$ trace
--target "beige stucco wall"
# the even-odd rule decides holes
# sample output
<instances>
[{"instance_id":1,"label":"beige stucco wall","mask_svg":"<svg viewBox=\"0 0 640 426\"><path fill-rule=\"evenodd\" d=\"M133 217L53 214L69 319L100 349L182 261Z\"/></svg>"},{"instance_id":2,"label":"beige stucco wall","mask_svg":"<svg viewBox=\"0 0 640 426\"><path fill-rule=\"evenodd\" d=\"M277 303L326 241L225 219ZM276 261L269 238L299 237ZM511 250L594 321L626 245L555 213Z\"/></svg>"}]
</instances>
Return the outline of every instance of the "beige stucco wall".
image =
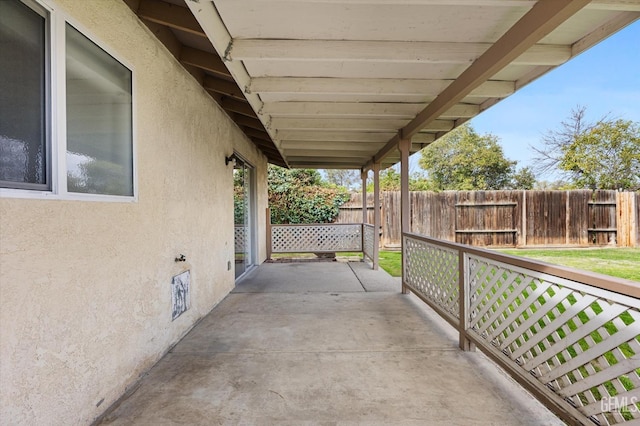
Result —
<instances>
[{"instance_id":1,"label":"beige stucco wall","mask_svg":"<svg viewBox=\"0 0 640 426\"><path fill-rule=\"evenodd\" d=\"M123 2L115 0L61 0L53 3L134 68L138 188L139 200L133 203L0 198L0 424L88 424L103 412L201 318L213 308L234 286L234 270L227 270L227 262L234 260L232 166L224 166L224 156L235 150L256 166L259 260L265 257L264 211L267 205L266 161L189 74L185 72ZM191 308L175 321L171 321L170 281L173 275L191 269ZM179 253L186 254L186 263L173 262Z\"/></svg>"}]
</instances>

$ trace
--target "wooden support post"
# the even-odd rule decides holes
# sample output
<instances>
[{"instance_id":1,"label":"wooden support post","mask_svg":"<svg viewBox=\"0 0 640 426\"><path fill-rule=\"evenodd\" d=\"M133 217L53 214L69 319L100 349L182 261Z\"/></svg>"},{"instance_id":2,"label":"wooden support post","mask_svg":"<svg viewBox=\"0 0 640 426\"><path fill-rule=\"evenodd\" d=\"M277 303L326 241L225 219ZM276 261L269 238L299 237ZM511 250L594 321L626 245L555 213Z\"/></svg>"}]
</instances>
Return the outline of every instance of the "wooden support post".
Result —
<instances>
[{"instance_id":1,"label":"wooden support post","mask_svg":"<svg viewBox=\"0 0 640 426\"><path fill-rule=\"evenodd\" d=\"M270 209L268 206L266 209L266 244L267 260L271 260L272 250L272 239L271 222Z\"/></svg>"},{"instance_id":2,"label":"wooden support post","mask_svg":"<svg viewBox=\"0 0 640 426\"><path fill-rule=\"evenodd\" d=\"M368 223L367 200L367 177L368 171L361 169L362 189L362 223L364 224Z\"/></svg>"},{"instance_id":3,"label":"wooden support post","mask_svg":"<svg viewBox=\"0 0 640 426\"><path fill-rule=\"evenodd\" d=\"M565 216L565 245L569 245L570 243L570 228L572 224L571 221L571 207L570 201L571 191L567 190L566 193Z\"/></svg>"},{"instance_id":4,"label":"wooden support post","mask_svg":"<svg viewBox=\"0 0 640 426\"><path fill-rule=\"evenodd\" d=\"M379 255L380 233L381 218L380 211L380 190L379 181L380 163L376 163L373 165L374 179L374 228L373 251L373 269L378 271L379 261Z\"/></svg>"},{"instance_id":5,"label":"wooden support post","mask_svg":"<svg viewBox=\"0 0 640 426\"><path fill-rule=\"evenodd\" d=\"M400 152L401 160L401 231L401 241L402 251L404 255L405 249L403 242L403 237L405 232L410 232L410 213L409 190L409 154L411 143L411 139L401 139L398 144L398 148ZM408 294L409 290L405 285L404 256L403 255L402 290L402 294Z\"/></svg>"},{"instance_id":6,"label":"wooden support post","mask_svg":"<svg viewBox=\"0 0 640 426\"><path fill-rule=\"evenodd\" d=\"M527 245L527 191L523 190L521 210L522 212L522 221L521 225L522 229L521 236L520 240L518 242L518 246L522 247Z\"/></svg>"},{"instance_id":7,"label":"wooden support post","mask_svg":"<svg viewBox=\"0 0 640 426\"><path fill-rule=\"evenodd\" d=\"M475 345L467 336L467 331L469 323L468 313L469 307L469 294L470 288L468 278L468 266L467 257L464 250L458 250L458 278L459 292L458 296L459 308L459 346L462 351L475 351Z\"/></svg>"},{"instance_id":8,"label":"wooden support post","mask_svg":"<svg viewBox=\"0 0 640 426\"><path fill-rule=\"evenodd\" d=\"M362 247L362 257L361 261L366 263L365 244L365 227L364 225L368 223L367 198L367 179L368 171L365 169L361 169L362 189L362 229L361 233Z\"/></svg>"}]
</instances>

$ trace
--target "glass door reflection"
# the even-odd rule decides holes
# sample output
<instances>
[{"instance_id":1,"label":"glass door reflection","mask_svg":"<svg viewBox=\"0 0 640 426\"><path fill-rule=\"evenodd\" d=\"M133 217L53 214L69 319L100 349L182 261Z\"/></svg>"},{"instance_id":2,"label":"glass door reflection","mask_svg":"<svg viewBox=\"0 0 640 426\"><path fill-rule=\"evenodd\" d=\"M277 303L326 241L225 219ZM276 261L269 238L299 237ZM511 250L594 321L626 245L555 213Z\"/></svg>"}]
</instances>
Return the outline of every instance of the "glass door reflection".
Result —
<instances>
[{"instance_id":1,"label":"glass door reflection","mask_svg":"<svg viewBox=\"0 0 640 426\"><path fill-rule=\"evenodd\" d=\"M252 235L251 228L251 178L252 168L245 163L241 159L236 159L233 172L234 188L234 226L235 248L235 277L237 278L243 274L252 263L251 248L251 239Z\"/></svg>"}]
</instances>

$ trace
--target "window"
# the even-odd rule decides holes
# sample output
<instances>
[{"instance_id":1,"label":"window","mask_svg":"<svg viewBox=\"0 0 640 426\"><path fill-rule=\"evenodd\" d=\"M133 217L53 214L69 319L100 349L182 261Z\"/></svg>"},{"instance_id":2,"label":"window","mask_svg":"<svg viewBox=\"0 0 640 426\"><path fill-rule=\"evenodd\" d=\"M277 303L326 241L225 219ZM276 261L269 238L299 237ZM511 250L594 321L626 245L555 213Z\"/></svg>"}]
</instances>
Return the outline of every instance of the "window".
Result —
<instances>
[{"instance_id":1,"label":"window","mask_svg":"<svg viewBox=\"0 0 640 426\"><path fill-rule=\"evenodd\" d=\"M0 184L7 187L46 190L50 188L49 165L49 155L47 137L47 106L48 102L47 71L47 24L45 11L34 10L17 1L2 2L0 4L0 51L2 51L2 65L0 71Z\"/></svg>"},{"instance_id":2,"label":"window","mask_svg":"<svg viewBox=\"0 0 640 426\"><path fill-rule=\"evenodd\" d=\"M131 89L131 71L125 67L67 23L66 28L66 94L67 116L67 191L75 192L133 196L132 126Z\"/></svg>"},{"instance_id":3,"label":"window","mask_svg":"<svg viewBox=\"0 0 640 426\"><path fill-rule=\"evenodd\" d=\"M89 194L132 197L134 193L133 125L132 102L132 71L54 11L45 9L33 0L0 1L0 45L4 54L0 72L0 187L21 190L44 191L65 196L85 197ZM58 113L54 122L50 119L52 109Z\"/></svg>"}]
</instances>

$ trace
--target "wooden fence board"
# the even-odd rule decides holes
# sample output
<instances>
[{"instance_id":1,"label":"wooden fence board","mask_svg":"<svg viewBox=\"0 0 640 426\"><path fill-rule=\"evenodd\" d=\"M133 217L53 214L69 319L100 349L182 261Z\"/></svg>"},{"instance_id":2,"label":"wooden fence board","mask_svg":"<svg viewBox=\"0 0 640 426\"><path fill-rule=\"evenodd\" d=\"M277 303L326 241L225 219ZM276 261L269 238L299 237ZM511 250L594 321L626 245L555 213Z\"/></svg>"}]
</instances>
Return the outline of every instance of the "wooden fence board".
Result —
<instances>
[{"instance_id":1,"label":"wooden fence board","mask_svg":"<svg viewBox=\"0 0 640 426\"><path fill-rule=\"evenodd\" d=\"M616 223L617 227L616 240L618 246L623 247L633 247L638 245L637 230L638 224L637 201L640 197L640 193L622 192L616 193L617 212Z\"/></svg>"},{"instance_id":2,"label":"wooden fence board","mask_svg":"<svg viewBox=\"0 0 640 426\"><path fill-rule=\"evenodd\" d=\"M527 198L527 237L526 246L535 246L562 245L566 244L566 199L567 195L565 191L529 191Z\"/></svg>"},{"instance_id":3,"label":"wooden fence board","mask_svg":"<svg viewBox=\"0 0 640 426\"><path fill-rule=\"evenodd\" d=\"M568 191L569 209L567 212L568 224L568 244L575 245L585 246L589 244L588 234L589 222L589 201L591 198L591 191L587 190L575 190L573 191Z\"/></svg>"},{"instance_id":4,"label":"wooden fence board","mask_svg":"<svg viewBox=\"0 0 640 426\"><path fill-rule=\"evenodd\" d=\"M618 193L614 191L575 190L571 191L480 191L410 192L411 231L427 236L477 246L505 246L509 247L542 246L599 246L603 245L640 246L640 233L637 226L640 216L640 193ZM381 192L381 222L382 228L381 247L386 248L396 248L400 246L401 237L400 224L400 192ZM341 208L338 223L362 222L361 194L353 194L351 201ZM367 194L369 223L373 223L373 194Z\"/></svg>"},{"instance_id":5,"label":"wooden fence board","mask_svg":"<svg viewBox=\"0 0 640 426\"><path fill-rule=\"evenodd\" d=\"M592 194L591 200L589 206L590 210L589 217L589 243L596 245L605 245L609 244L616 245L616 233L617 229L616 222L616 191L595 190Z\"/></svg>"}]
</instances>

